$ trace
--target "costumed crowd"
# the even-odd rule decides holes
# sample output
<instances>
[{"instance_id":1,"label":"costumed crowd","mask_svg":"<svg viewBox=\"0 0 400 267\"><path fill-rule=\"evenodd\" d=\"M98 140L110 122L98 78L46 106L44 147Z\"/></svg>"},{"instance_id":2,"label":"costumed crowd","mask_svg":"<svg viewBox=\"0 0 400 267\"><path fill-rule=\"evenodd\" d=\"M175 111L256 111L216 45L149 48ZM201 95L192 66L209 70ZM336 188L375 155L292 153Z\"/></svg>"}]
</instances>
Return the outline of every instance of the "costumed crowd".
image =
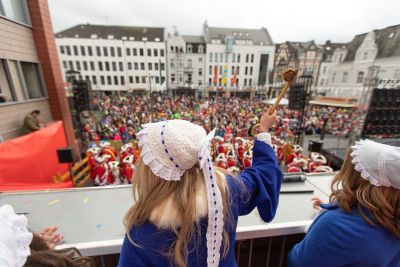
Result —
<instances>
[{"instance_id":1,"label":"costumed crowd","mask_svg":"<svg viewBox=\"0 0 400 267\"><path fill-rule=\"evenodd\" d=\"M125 144L131 139L136 139L136 133L141 130L141 125L145 123L171 119L183 119L202 126L208 131L217 127L217 135L223 137L226 132L230 133L235 137L251 137L251 128L259 121L261 112L268 106L263 100L255 98L254 99L233 97L228 98L220 97L217 100L213 98L196 100L191 96L179 96L172 98L164 94L154 94L145 96L107 96L94 98L93 105L98 111L96 115L88 121L83 130L84 134L84 140L92 141L109 140L122 140ZM327 134L348 136L359 123L359 112L352 109L344 109L332 107L310 106L306 112L305 119L305 134L318 134L322 131L325 119L327 119L325 130ZM276 126L275 136L284 138L292 136L298 124L299 112L283 108L278 111L279 120Z\"/></svg>"},{"instance_id":2,"label":"costumed crowd","mask_svg":"<svg viewBox=\"0 0 400 267\"><path fill-rule=\"evenodd\" d=\"M258 122L262 112L268 106L262 101L237 98L218 98L218 100L197 100L193 97L183 96L172 98L160 94L150 96L130 97L107 96L95 98L93 103L98 109L97 115L89 119L84 129L84 138L91 143L87 152L92 171L92 177L96 185L130 183L135 163L139 153L139 146L132 140L136 140L138 131L142 130L142 125L149 122L165 121L171 119L183 119L204 127L207 132L216 127L216 136L212 143L212 158L217 166L236 174L251 166L252 158L252 129ZM280 164L289 172L327 172L332 171L327 160L323 155L314 152L307 156L303 153L303 148L298 145L293 145L289 140L294 134L298 125L298 112L282 108L278 111L279 119L273 128L274 136L272 140L272 145ZM306 111L305 134L320 134L323 127L327 133L348 136L352 129L358 124L356 111L326 107L313 106ZM123 143L120 153L106 140L119 141Z\"/></svg>"}]
</instances>

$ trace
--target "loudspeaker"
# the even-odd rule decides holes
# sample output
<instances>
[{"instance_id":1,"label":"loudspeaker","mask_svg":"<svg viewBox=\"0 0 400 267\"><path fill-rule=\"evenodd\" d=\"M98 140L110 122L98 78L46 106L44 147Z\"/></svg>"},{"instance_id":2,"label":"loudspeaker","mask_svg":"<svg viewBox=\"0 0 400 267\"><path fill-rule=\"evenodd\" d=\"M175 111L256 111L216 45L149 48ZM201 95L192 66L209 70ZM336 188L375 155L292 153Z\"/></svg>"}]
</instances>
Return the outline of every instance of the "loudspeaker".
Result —
<instances>
[{"instance_id":1,"label":"loudspeaker","mask_svg":"<svg viewBox=\"0 0 400 267\"><path fill-rule=\"evenodd\" d=\"M66 147L68 148L63 148L57 149L57 154L59 163L73 163L73 159L72 148L70 147Z\"/></svg>"},{"instance_id":2,"label":"loudspeaker","mask_svg":"<svg viewBox=\"0 0 400 267\"><path fill-rule=\"evenodd\" d=\"M291 110L302 110L304 107L306 99L306 92L304 88L304 84L293 84L290 89L289 92L289 103L288 108Z\"/></svg>"},{"instance_id":3,"label":"loudspeaker","mask_svg":"<svg viewBox=\"0 0 400 267\"><path fill-rule=\"evenodd\" d=\"M364 138L372 136L385 137L387 138L396 137L399 135L400 127L400 89L396 88L388 89L381 89L375 88L372 93L372 97L371 99L363 129L362 136Z\"/></svg>"}]
</instances>

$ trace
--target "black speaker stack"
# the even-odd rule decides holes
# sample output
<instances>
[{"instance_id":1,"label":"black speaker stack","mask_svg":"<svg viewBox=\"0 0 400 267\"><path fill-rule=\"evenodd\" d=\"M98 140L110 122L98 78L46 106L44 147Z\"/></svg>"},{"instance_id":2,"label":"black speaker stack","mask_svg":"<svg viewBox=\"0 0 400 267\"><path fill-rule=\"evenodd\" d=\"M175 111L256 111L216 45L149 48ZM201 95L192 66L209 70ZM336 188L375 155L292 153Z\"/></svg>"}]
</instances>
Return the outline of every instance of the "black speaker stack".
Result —
<instances>
[{"instance_id":1,"label":"black speaker stack","mask_svg":"<svg viewBox=\"0 0 400 267\"><path fill-rule=\"evenodd\" d=\"M90 94L91 86L89 81L83 80L74 80L72 83L73 101L74 109L78 112L80 112L85 110L89 110L90 106Z\"/></svg>"},{"instance_id":2,"label":"black speaker stack","mask_svg":"<svg viewBox=\"0 0 400 267\"><path fill-rule=\"evenodd\" d=\"M364 125L362 135L363 138L380 136L389 138L400 137L400 88L394 89L381 89L375 88L373 91L371 100Z\"/></svg>"},{"instance_id":3,"label":"black speaker stack","mask_svg":"<svg viewBox=\"0 0 400 267\"><path fill-rule=\"evenodd\" d=\"M293 84L290 89L289 92L289 101L288 108L291 110L303 110L304 108L305 103L306 99L306 94L307 94L305 89L304 84Z\"/></svg>"}]
</instances>

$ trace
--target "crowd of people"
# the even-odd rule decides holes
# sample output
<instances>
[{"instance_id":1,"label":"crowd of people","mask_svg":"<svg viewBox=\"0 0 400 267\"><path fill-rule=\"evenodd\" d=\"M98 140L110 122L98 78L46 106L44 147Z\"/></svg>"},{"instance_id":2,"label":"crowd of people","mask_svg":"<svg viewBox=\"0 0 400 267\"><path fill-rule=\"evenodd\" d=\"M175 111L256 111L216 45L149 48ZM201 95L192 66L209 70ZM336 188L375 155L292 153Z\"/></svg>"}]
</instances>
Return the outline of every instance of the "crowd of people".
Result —
<instances>
[{"instance_id":1,"label":"crowd of people","mask_svg":"<svg viewBox=\"0 0 400 267\"><path fill-rule=\"evenodd\" d=\"M98 143L92 143L87 152L88 161L91 168L91 176L95 185L115 185L131 183L134 175L135 164L140 154L140 149L137 142L129 142L123 145L119 152L107 141L103 140ZM253 154L253 139L247 139L240 137L234 137L230 131L224 133L223 137L217 135L212 139L210 148L212 160L217 167L225 170L232 174L237 175L244 170L252 166ZM305 172L332 172L333 170L329 165L327 159L320 153L313 152L308 156L303 152L303 148L299 145L294 145L284 141L283 139L273 136L271 140L271 145L282 169L290 173Z\"/></svg>"},{"instance_id":2,"label":"crowd of people","mask_svg":"<svg viewBox=\"0 0 400 267\"><path fill-rule=\"evenodd\" d=\"M91 141L110 140L121 141L125 143L132 139L136 139L136 133L141 130L141 125L145 123L171 119L184 119L204 127L207 132L217 127L217 135L223 137L226 132L230 133L235 137L240 137L244 138L251 137L251 129L258 121L267 104L261 99L253 98L254 99L233 97L227 98L223 97L197 100L192 96L183 96L169 97L166 93L141 96L101 96L94 98L93 105L97 111L93 117L88 120L83 130L83 140ZM343 136L349 136L351 132L359 123L357 111L350 109L344 109L332 107L310 106L306 111L304 123L304 133L309 134L320 134L323 130L327 134L333 134ZM275 135L280 138L292 137L298 130L300 122L300 112L290 110L282 107L278 112L279 120L275 128Z\"/></svg>"}]
</instances>

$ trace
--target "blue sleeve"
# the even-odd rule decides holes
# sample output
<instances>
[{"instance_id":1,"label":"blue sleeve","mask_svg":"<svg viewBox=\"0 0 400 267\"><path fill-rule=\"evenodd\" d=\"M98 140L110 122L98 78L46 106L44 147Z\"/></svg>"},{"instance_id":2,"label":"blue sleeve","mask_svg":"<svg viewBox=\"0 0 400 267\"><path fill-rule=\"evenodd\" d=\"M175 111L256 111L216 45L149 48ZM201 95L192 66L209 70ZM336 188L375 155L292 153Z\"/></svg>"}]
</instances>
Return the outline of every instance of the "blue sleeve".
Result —
<instances>
[{"instance_id":1,"label":"blue sleeve","mask_svg":"<svg viewBox=\"0 0 400 267\"><path fill-rule=\"evenodd\" d=\"M146 255L144 252L140 253L139 250L142 248L134 246L129 240L127 236L125 236L120 254L119 262L118 267L126 267L135 266L141 267L152 266L154 265L149 262L142 257Z\"/></svg>"},{"instance_id":2,"label":"blue sleeve","mask_svg":"<svg viewBox=\"0 0 400 267\"><path fill-rule=\"evenodd\" d=\"M360 244L356 244L354 240L363 240L359 236L363 234L352 228L352 225L336 216L330 211L326 211L316 218L305 237L301 242L295 245L288 255L288 267L318 267L322 266L326 267L347 266L353 266L360 258Z\"/></svg>"},{"instance_id":3,"label":"blue sleeve","mask_svg":"<svg viewBox=\"0 0 400 267\"><path fill-rule=\"evenodd\" d=\"M235 185L233 186L236 190L233 197L237 203L238 211L238 215L248 215L256 206L261 218L266 222L271 221L274 217L278 205L280 189L283 175L280 169L275 153L270 145L255 139L253 150L253 158L252 167L248 168L236 178L232 178L232 180L238 179L240 181L234 181ZM245 188L241 188L237 184L242 184Z\"/></svg>"}]
</instances>

